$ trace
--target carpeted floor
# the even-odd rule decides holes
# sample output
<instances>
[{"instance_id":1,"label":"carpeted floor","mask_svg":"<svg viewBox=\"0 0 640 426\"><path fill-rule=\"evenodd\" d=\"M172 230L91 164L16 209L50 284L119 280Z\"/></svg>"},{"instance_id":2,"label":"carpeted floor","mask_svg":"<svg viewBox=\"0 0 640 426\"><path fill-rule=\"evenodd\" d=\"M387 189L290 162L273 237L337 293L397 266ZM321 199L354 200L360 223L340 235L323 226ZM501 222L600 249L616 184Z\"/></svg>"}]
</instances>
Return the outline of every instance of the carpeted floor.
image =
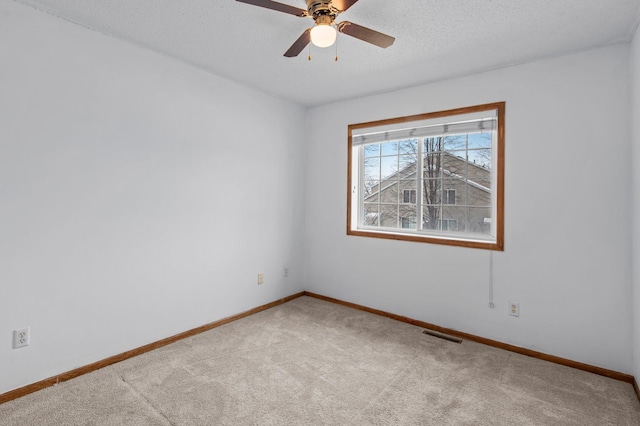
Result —
<instances>
[{"instance_id":1,"label":"carpeted floor","mask_svg":"<svg viewBox=\"0 0 640 426\"><path fill-rule=\"evenodd\" d=\"M423 334L420 328L313 298L302 297L282 305L16 400L0 405L0 425L607 425L640 425L640 405L630 384L467 341L458 344Z\"/></svg>"}]
</instances>

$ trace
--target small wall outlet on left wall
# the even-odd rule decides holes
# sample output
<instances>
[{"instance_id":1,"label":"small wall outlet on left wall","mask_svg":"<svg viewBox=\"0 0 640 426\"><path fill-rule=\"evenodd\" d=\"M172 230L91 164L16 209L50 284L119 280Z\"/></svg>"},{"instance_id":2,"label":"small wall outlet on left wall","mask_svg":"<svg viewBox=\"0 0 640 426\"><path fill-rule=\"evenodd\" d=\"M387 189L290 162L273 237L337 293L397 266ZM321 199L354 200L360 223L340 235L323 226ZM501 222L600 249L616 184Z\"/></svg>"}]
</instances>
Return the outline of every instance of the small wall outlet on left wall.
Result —
<instances>
[{"instance_id":1,"label":"small wall outlet on left wall","mask_svg":"<svg viewBox=\"0 0 640 426\"><path fill-rule=\"evenodd\" d=\"M30 327L19 329L13 331L13 348L15 349L27 346L30 344Z\"/></svg>"}]
</instances>

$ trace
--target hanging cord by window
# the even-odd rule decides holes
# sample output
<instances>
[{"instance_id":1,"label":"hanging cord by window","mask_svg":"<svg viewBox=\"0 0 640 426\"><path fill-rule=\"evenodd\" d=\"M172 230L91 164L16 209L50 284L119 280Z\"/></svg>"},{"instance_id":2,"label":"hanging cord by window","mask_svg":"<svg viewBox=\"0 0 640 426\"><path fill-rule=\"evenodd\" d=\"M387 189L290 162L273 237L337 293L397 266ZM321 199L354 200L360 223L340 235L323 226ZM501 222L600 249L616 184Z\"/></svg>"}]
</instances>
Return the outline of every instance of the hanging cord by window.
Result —
<instances>
[{"instance_id":1,"label":"hanging cord by window","mask_svg":"<svg viewBox=\"0 0 640 426\"><path fill-rule=\"evenodd\" d=\"M488 307L492 309L495 307L493 299L494 294L493 271L493 249L491 245L489 247L489 300Z\"/></svg>"}]
</instances>

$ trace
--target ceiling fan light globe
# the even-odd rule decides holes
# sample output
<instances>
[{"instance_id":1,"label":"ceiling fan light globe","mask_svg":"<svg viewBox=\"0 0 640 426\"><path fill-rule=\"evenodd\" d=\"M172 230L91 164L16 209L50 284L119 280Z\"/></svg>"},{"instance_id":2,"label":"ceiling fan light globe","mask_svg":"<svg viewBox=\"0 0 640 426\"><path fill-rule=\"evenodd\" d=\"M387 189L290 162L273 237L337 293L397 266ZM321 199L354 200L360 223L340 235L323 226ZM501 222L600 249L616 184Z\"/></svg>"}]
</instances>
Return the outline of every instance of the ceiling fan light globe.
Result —
<instances>
[{"instance_id":1,"label":"ceiling fan light globe","mask_svg":"<svg viewBox=\"0 0 640 426\"><path fill-rule=\"evenodd\" d=\"M334 44L336 40L337 36L336 29L332 26L328 24L320 24L313 27L310 34L312 43L316 46L322 48L328 47Z\"/></svg>"}]
</instances>

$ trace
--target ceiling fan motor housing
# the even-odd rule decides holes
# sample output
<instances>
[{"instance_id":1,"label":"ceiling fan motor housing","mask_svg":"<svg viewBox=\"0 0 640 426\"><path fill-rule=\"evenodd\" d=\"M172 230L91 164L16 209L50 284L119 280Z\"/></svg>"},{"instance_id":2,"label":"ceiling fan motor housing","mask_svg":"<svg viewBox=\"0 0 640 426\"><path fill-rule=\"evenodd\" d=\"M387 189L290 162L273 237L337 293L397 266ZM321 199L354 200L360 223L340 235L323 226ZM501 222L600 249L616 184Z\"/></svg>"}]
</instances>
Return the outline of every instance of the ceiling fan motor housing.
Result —
<instances>
[{"instance_id":1,"label":"ceiling fan motor housing","mask_svg":"<svg viewBox=\"0 0 640 426\"><path fill-rule=\"evenodd\" d=\"M317 24L328 24L334 21L334 20L340 12L340 11L333 6L331 1L313 0L307 0L307 8L309 15L313 17Z\"/></svg>"}]
</instances>

